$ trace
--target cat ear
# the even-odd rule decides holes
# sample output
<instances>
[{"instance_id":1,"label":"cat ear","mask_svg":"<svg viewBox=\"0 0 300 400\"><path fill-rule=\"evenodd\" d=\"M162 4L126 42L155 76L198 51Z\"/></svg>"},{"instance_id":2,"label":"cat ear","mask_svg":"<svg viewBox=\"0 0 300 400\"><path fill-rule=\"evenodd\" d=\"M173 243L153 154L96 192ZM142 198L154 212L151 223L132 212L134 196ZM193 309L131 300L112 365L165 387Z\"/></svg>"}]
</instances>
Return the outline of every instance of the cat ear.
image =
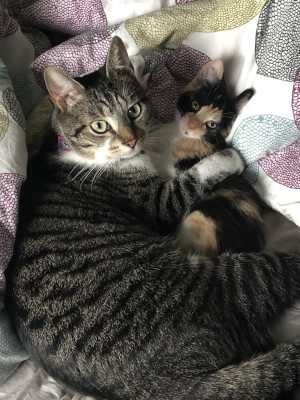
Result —
<instances>
[{"instance_id":1,"label":"cat ear","mask_svg":"<svg viewBox=\"0 0 300 400\"><path fill-rule=\"evenodd\" d=\"M128 56L127 51L123 42L118 36L114 36L111 41L110 46L108 52L106 63L106 74L108 78L111 78L115 72L129 72L130 74L134 74L134 69L132 64Z\"/></svg>"},{"instance_id":2,"label":"cat ear","mask_svg":"<svg viewBox=\"0 0 300 400\"><path fill-rule=\"evenodd\" d=\"M63 111L65 111L70 107L77 103L81 99L85 96L85 88L78 82L72 78L59 68L55 67L47 67L44 72L44 78L46 86L53 102L56 107Z\"/></svg>"},{"instance_id":3,"label":"cat ear","mask_svg":"<svg viewBox=\"0 0 300 400\"><path fill-rule=\"evenodd\" d=\"M227 116L226 121L226 125L223 130L223 134L226 138L230 132L235 120L243 108L248 102L252 97L254 94L254 90L252 89L247 89L244 91L228 104L228 106L224 111L224 112Z\"/></svg>"},{"instance_id":4,"label":"cat ear","mask_svg":"<svg viewBox=\"0 0 300 400\"><path fill-rule=\"evenodd\" d=\"M209 62L200 70L192 81L185 87L184 91L192 91L197 90L204 86L204 85L209 84L214 85L221 81L224 72L224 68L222 60L216 59L218 60L213 60Z\"/></svg>"},{"instance_id":5,"label":"cat ear","mask_svg":"<svg viewBox=\"0 0 300 400\"><path fill-rule=\"evenodd\" d=\"M236 113L236 117L238 115L254 94L254 90L252 89L247 89L244 91L239 95L232 101L232 105Z\"/></svg>"}]
</instances>

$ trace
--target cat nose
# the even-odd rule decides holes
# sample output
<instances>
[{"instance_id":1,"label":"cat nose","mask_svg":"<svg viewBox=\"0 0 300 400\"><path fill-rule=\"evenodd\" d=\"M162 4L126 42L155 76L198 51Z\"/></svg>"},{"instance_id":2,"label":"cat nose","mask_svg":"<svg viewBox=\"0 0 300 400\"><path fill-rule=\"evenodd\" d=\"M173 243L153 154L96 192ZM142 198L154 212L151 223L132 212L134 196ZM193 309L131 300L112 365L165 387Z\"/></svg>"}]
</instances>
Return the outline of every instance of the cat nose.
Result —
<instances>
[{"instance_id":1,"label":"cat nose","mask_svg":"<svg viewBox=\"0 0 300 400\"><path fill-rule=\"evenodd\" d=\"M136 144L137 140L138 139L133 138L135 139L132 139L126 142L125 144L129 146L130 148L134 148Z\"/></svg>"}]
</instances>

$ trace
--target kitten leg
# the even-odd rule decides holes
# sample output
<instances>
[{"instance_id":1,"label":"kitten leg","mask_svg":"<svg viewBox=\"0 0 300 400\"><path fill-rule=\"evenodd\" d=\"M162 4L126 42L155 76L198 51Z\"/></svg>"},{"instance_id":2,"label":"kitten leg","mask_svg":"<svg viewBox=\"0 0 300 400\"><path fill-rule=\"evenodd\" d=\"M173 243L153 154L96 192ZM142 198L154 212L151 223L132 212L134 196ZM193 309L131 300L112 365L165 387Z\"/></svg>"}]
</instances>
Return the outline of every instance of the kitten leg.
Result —
<instances>
[{"instance_id":1,"label":"kitten leg","mask_svg":"<svg viewBox=\"0 0 300 400\"><path fill-rule=\"evenodd\" d=\"M213 219L204 215L201 211L194 211L187 216L182 223L179 228L178 234L180 245L187 251L192 251L207 256L214 256L218 254L218 246L216 234L216 225Z\"/></svg>"},{"instance_id":2,"label":"kitten leg","mask_svg":"<svg viewBox=\"0 0 300 400\"><path fill-rule=\"evenodd\" d=\"M180 225L178 233L179 241L181 246L188 251L190 250L206 256L213 256L219 253L217 237L216 235L217 227L214 220L200 211L191 212ZM217 152L210 156L202 160L192 168L196 168L203 183L205 181L213 187L214 183L218 183L227 176L236 173L241 173L243 169L243 162L238 153L233 149L228 149ZM202 195L198 195L198 200L201 200ZM203 193L205 197L205 187Z\"/></svg>"},{"instance_id":3,"label":"kitten leg","mask_svg":"<svg viewBox=\"0 0 300 400\"><path fill-rule=\"evenodd\" d=\"M230 148L215 153L210 156L205 158L195 165L192 169L196 169L202 181L212 180L215 184L223 180L220 176L224 176L226 177L233 174L241 174L244 168L244 163L239 154L236 150Z\"/></svg>"},{"instance_id":4,"label":"kitten leg","mask_svg":"<svg viewBox=\"0 0 300 400\"><path fill-rule=\"evenodd\" d=\"M141 210L141 213L146 216L148 226L158 228L164 231L174 231L178 226L182 220L186 212L196 199L200 200L207 197L208 194L216 184L220 182L230 175L239 174L243 171L244 165L243 161L237 151L231 148L217 152L210 156L198 162L192 167L170 180L163 181L157 176L151 183L151 190L144 183L138 187L138 192L134 192L134 196L130 193L129 203L134 209L137 205ZM135 203L131 199L137 199Z\"/></svg>"}]
</instances>

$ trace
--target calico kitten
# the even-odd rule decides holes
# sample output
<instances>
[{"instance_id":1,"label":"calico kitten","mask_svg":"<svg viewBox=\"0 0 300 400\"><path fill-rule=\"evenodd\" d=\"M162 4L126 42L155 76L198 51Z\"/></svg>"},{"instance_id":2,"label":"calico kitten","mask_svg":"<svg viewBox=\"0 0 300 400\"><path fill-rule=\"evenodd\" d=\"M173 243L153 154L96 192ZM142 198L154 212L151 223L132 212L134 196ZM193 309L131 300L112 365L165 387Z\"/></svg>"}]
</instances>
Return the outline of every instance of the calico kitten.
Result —
<instances>
[{"instance_id":1,"label":"calico kitten","mask_svg":"<svg viewBox=\"0 0 300 400\"><path fill-rule=\"evenodd\" d=\"M274 399L281 394L290 392L300 381L300 340L274 347L266 328L300 296L300 254L225 254L209 259L197 255L181 257L171 236L194 200L207 195L216 183L230 174L242 171L242 162L235 151L227 149L207 157L173 179L163 180L148 167L146 143L153 127L147 96L134 77L134 72L123 43L116 37L112 39L105 69L76 81L54 67L45 71L46 82L56 108L52 120L57 134L52 136L42 152L30 163L27 180L22 189L18 232L14 254L7 276L7 304L20 337L33 359L51 375L77 391L104 400L171 400L218 399L243 400ZM49 143L56 139L60 136L59 162L49 162Z\"/></svg>"},{"instance_id":2,"label":"calico kitten","mask_svg":"<svg viewBox=\"0 0 300 400\"><path fill-rule=\"evenodd\" d=\"M211 256L226 251L260 251L264 244L263 217L263 202L253 187L240 176L235 175L227 178L215 186L205 200L197 200L191 208L191 212L184 220L179 230L180 241L187 250L199 251L203 254ZM253 95L253 89L247 89L231 101L226 94L221 80L223 76L223 64L221 60L215 60L206 64L184 90L178 101L178 108L180 112L179 130L181 134L174 142L171 150L176 170L180 172L202 159L214 153L227 147L225 139L229 134L234 121L240 111Z\"/></svg>"}]
</instances>

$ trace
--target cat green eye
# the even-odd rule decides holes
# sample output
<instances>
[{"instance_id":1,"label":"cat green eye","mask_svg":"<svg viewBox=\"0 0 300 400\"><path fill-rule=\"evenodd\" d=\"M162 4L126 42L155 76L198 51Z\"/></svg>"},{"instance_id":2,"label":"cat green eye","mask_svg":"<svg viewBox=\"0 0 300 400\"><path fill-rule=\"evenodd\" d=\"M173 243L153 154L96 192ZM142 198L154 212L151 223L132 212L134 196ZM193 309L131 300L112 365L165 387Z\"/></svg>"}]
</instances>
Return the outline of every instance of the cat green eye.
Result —
<instances>
[{"instance_id":1,"label":"cat green eye","mask_svg":"<svg viewBox=\"0 0 300 400\"><path fill-rule=\"evenodd\" d=\"M194 111L198 111L200 108L200 107L199 103L195 100L193 101L192 102L192 108Z\"/></svg>"},{"instance_id":2,"label":"cat green eye","mask_svg":"<svg viewBox=\"0 0 300 400\"><path fill-rule=\"evenodd\" d=\"M132 107L130 107L128 111L128 115L130 119L136 119L141 113L141 107L139 103L134 104Z\"/></svg>"},{"instance_id":3,"label":"cat green eye","mask_svg":"<svg viewBox=\"0 0 300 400\"><path fill-rule=\"evenodd\" d=\"M206 121L206 126L210 129L214 129L218 126L217 125L214 121L208 121L207 123Z\"/></svg>"},{"instance_id":4,"label":"cat green eye","mask_svg":"<svg viewBox=\"0 0 300 400\"><path fill-rule=\"evenodd\" d=\"M104 121L100 120L99 121L95 121L91 124L91 128L92 128L94 132L99 133L105 133L108 129L109 125Z\"/></svg>"}]
</instances>

